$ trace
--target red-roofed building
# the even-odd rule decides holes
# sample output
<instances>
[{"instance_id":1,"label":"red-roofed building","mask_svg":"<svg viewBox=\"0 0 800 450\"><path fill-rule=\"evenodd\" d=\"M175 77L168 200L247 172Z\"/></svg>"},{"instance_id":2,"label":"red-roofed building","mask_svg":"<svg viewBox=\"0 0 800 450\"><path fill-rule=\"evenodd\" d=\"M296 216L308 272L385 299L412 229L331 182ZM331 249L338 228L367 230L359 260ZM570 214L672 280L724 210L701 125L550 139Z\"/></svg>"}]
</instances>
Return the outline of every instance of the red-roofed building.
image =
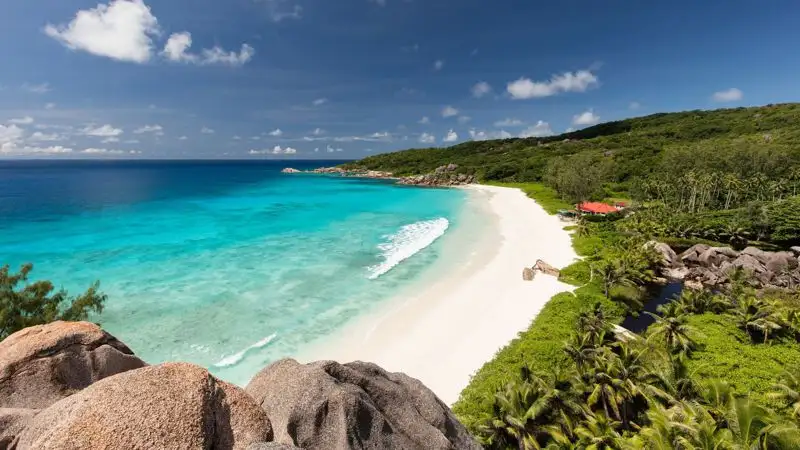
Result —
<instances>
[{"instance_id":1,"label":"red-roofed building","mask_svg":"<svg viewBox=\"0 0 800 450\"><path fill-rule=\"evenodd\" d=\"M604 203L598 202L584 202L577 205L576 208L580 213L596 215L604 215L612 213L618 212L621 208Z\"/></svg>"}]
</instances>

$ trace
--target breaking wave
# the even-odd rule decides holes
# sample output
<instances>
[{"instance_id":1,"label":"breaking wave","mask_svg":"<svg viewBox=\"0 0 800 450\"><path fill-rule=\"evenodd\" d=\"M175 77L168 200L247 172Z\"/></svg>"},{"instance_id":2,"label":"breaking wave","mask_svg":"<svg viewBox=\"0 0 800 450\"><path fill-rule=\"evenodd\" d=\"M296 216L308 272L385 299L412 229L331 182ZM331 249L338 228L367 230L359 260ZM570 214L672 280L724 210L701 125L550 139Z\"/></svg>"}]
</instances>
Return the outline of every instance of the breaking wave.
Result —
<instances>
[{"instance_id":1,"label":"breaking wave","mask_svg":"<svg viewBox=\"0 0 800 450\"><path fill-rule=\"evenodd\" d=\"M382 253L383 262L367 268L369 272L369 279L376 279L385 274L402 262L429 246L439 238L444 235L449 226L449 222L445 217L432 220L422 221L400 227L397 233L385 236L387 241L377 246Z\"/></svg>"},{"instance_id":2,"label":"breaking wave","mask_svg":"<svg viewBox=\"0 0 800 450\"><path fill-rule=\"evenodd\" d=\"M246 357L248 353L254 350L260 349L266 346L270 343L277 337L277 333L273 333L273 334L253 344L239 352L222 358L221 360L214 364L214 367L221 368L233 366L239 363Z\"/></svg>"}]
</instances>

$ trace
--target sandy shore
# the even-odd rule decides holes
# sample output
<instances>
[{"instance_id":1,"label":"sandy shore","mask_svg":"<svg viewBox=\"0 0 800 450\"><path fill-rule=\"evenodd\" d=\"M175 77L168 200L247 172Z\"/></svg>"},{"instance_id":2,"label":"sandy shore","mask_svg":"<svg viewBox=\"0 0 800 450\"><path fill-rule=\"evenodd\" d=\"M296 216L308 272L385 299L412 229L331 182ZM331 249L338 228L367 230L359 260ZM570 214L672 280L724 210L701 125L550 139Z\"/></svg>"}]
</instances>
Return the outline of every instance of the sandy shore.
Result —
<instances>
[{"instance_id":1,"label":"sandy shore","mask_svg":"<svg viewBox=\"0 0 800 450\"><path fill-rule=\"evenodd\" d=\"M448 404L453 404L474 373L500 349L527 327L551 297L573 287L539 273L533 282L522 281L522 269L541 259L557 267L565 267L576 258L568 233L563 230L564 224L546 212L520 190L486 186L470 186L472 201L483 202L482 206L494 221L493 233L487 233L474 243L475 249L468 258L450 272L401 299L394 299L374 313L361 317L350 324L339 334L299 355L298 359L304 362L322 359L330 359L345 362L359 360L375 362L388 370L403 372L420 380Z\"/></svg>"}]
</instances>

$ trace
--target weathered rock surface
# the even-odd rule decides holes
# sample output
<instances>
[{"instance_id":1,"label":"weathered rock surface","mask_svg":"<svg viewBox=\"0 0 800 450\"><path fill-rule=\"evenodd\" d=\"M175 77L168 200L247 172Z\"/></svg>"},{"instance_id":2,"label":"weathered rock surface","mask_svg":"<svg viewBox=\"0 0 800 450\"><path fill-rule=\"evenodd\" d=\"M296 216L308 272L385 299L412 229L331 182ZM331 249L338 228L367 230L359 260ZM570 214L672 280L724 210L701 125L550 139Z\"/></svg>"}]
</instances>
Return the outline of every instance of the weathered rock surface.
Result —
<instances>
[{"instance_id":1,"label":"weathered rock surface","mask_svg":"<svg viewBox=\"0 0 800 450\"><path fill-rule=\"evenodd\" d=\"M459 166L453 163L436 168L434 172L426 174L401 178L397 183L405 185L431 186L454 186L471 184L476 182L476 176L455 172Z\"/></svg>"},{"instance_id":2,"label":"weathered rock surface","mask_svg":"<svg viewBox=\"0 0 800 450\"><path fill-rule=\"evenodd\" d=\"M22 408L39 409L44 408L106 377L142 367L146 365L124 344L95 325L87 322L56 322L45 325L30 327L13 334L0 343L0 408Z\"/></svg>"},{"instance_id":3,"label":"weathered rock surface","mask_svg":"<svg viewBox=\"0 0 800 450\"><path fill-rule=\"evenodd\" d=\"M752 274L751 284L756 288L793 289L800 285L800 262L792 252L767 252L754 247L749 247L740 252L728 247L712 247L699 243L682 253L673 266L668 266L669 254L662 246L666 244L648 243L662 255L663 259L661 274L669 278L685 280L687 287L695 288L723 286L731 282L730 276L733 270L742 269Z\"/></svg>"},{"instance_id":4,"label":"weathered rock surface","mask_svg":"<svg viewBox=\"0 0 800 450\"><path fill-rule=\"evenodd\" d=\"M661 257L661 266L666 268L670 268L675 267L678 262L678 256L674 250L667 244L654 241L651 241L646 244L647 247L651 248L658 253Z\"/></svg>"},{"instance_id":5,"label":"weathered rock surface","mask_svg":"<svg viewBox=\"0 0 800 450\"><path fill-rule=\"evenodd\" d=\"M265 409L276 431L275 441L308 449L467 449L480 448L456 419L448 407L420 382L403 374L388 373L374 364L358 362L343 365L335 362L318 362L305 365L286 358L263 369L245 389Z\"/></svg>"},{"instance_id":6,"label":"weathered rock surface","mask_svg":"<svg viewBox=\"0 0 800 450\"><path fill-rule=\"evenodd\" d=\"M523 269L523 271L522 276L524 281L531 281L535 278L535 274L532 268L527 268L527 267Z\"/></svg>"},{"instance_id":7,"label":"weathered rock surface","mask_svg":"<svg viewBox=\"0 0 800 450\"><path fill-rule=\"evenodd\" d=\"M301 173L301 171L297 169L291 168L285 168L280 172L285 173L292 174L297 173Z\"/></svg>"},{"instance_id":8,"label":"weathered rock surface","mask_svg":"<svg viewBox=\"0 0 800 450\"><path fill-rule=\"evenodd\" d=\"M200 367L183 363L169 363L134 370L102 380L38 413L17 438L16 449L156 449L199 448L246 449L252 444L271 441L273 436L269 420L265 412L241 389L216 379Z\"/></svg>"},{"instance_id":9,"label":"weathered rock surface","mask_svg":"<svg viewBox=\"0 0 800 450\"><path fill-rule=\"evenodd\" d=\"M533 268L534 272L538 271L544 273L542 274L553 276L557 278L560 276L560 270L553 266L541 260L537 260L537 261Z\"/></svg>"},{"instance_id":10,"label":"weathered rock surface","mask_svg":"<svg viewBox=\"0 0 800 450\"><path fill-rule=\"evenodd\" d=\"M5 449L14 448L17 440L19 436L29 424L38 411L33 409L20 409L0 408L0 449Z\"/></svg>"}]
</instances>

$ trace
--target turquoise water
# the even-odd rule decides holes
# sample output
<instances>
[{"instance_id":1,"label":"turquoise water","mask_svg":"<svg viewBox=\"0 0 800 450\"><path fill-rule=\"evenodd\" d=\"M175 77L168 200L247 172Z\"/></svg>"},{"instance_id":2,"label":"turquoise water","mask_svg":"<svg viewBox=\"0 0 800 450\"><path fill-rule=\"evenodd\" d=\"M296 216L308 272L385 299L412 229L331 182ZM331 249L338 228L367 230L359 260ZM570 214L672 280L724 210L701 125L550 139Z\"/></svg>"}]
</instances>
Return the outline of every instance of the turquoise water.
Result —
<instances>
[{"instance_id":1,"label":"turquoise water","mask_svg":"<svg viewBox=\"0 0 800 450\"><path fill-rule=\"evenodd\" d=\"M457 231L467 195L464 191L400 187L382 181L279 174L282 164L225 163L151 163L143 167L134 163L76 165L51 165L0 166L0 263L34 262L36 279L50 279L77 294L97 279L109 299L105 312L95 319L149 363L177 360L199 363L226 380L243 384L259 369L277 358L294 355L305 345L338 329L349 319L384 302L422 276L442 256L440 236Z\"/></svg>"}]
</instances>

